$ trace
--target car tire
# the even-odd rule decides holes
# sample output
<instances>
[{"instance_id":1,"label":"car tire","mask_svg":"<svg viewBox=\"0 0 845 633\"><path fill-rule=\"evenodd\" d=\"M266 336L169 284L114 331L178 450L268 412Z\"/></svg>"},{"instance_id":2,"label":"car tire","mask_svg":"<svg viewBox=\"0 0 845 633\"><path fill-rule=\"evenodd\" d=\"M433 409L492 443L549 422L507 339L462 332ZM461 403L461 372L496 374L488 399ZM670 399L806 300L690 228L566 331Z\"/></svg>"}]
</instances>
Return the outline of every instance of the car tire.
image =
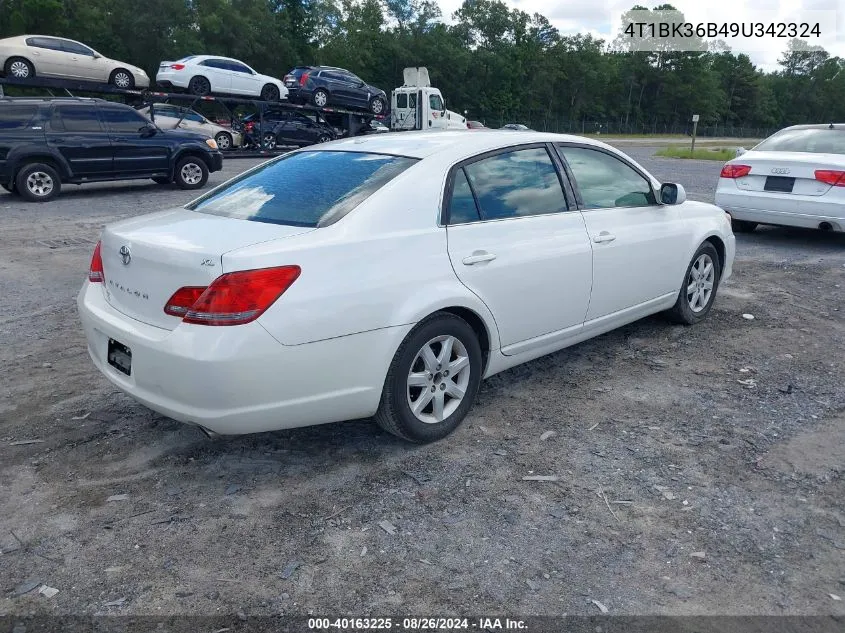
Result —
<instances>
[{"instance_id":1,"label":"car tire","mask_svg":"<svg viewBox=\"0 0 845 633\"><path fill-rule=\"evenodd\" d=\"M205 96L211 94L211 86L209 80L203 76L195 76L190 81L188 85L188 90L191 94L199 96Z\"/></svg>"},{"instance_id":2,"label":"car tire","mask_svg":"<svg viewBox=\"0 0 845 633\"><path fill-rule=\"evenodd\" d=\"M215 137L215 141L221 151L227 151L233 148L233 139L232 135L226 132L219 132Z\"/></svg>"},{"instance_id":3,"label":"car tire","mask_svg":"<svg viewBox=\"0 0 845 633\"><path fill-rule=\"evenodd\" d=\"M319 88L314 91L312 95L311 100L314 105L318 107L324 107L328 105L330 96L329 93L325 89Z\"/></svg>"},{"instance_id":4,"label":"car tire","mask_svg":"<svg viewBox=\"0 0 845 633\"><path fill-rule=\"evenodd\" d=\"M749 233L754 231L759 224L756 222L732 219L731 224L733 232L738 233Z\"/></svg>"},{"instance_id":5,"label":"car tire","mask_svg":"<svg viewBox=\"0 0 845 633\"><path fill-rule=\"evenodd\" d=\"M129 71L120 67L112 72L109 79L109 84L121 89L132 90L135 86L135 80L133 74Z\"/></svg>"},{"instance_id":6,"label":"car tire","mask_svg":"<svg viewBox=\"0 0 845 633\"><path fill-rule=\"evenodd\" d=\"M260 99L266 101L280 101L280 91L278 87L274 85L270 84L266 84L262 89L260 93Z\"/></svg>"},{"instance_id":7,"label":"car tire","mask_svg":"<svg viewBox=\"0 0 845 633\"><path fill-rule=\"evenodd\" d=\"M369 106L369 110L374 114L379 115L383 114L386 108L386 102L383 97L378 96L370 100Z\"/></svg>"},{"instance_id":8,"label":"car tire","mask_svg":"<svg viewBox=\"0 0 845 633\"><path fill-rule=\"evenodd\" d=\"M55 198L61 190L61 178L53 166L43 163L31 163L23 166L18 172L15 179L15 187L23 198L32 202L46 202Z\"/></svg>"},{"instance_id":9,"label":"car tire","mask_svg":"<svg viewBox=\"0 0 845 633\"><path fill-rule=\"evenodd\" d=\"M19 57L11 57L6 62L4 66L5 77L21 80L27 80L35 78L36 74L33 64L25 58Z\"/></svg>"},{"instance_id":10,"label":"car tire","mask_svg":"<svg viewBox=\"0 0 845 633\"><path fill-rule=\"evenodd\" d=\"M693 325L703 320L710 311L714 302L717 292L722 270L718 253L714 245L707 240L697 250L687 268L683 283L674 306L669 310L668 315L673 322L688 325Z\"/></svg>"},{"instance_id":11,"label":"car tire","mask_svg":"<svg viewBox=\"0 0 845 633\"><path fill-rule=\"evenodd\" d=\"M333 140L331 136L327 134L320 134L317 139L317 143L325 143L329 142Z\"/></svg>"},{"instance_id":12,"label":"car tire","mask_svg":"<svg viewBox=\"0 0 845 633\"><path fill-rule=\"evenodd\" d=\"M173 183L172 179L165 177L155 177L151 179L156 183L162 185L167 185Z\"/></svg>"},{"instance_id":13,"label":"car tire","mask_svg":"<svg viewBox=\"0 0 845 633\"><path fill-rule=\"evenodd\" d=\"M410 442L425 443L440 440L454 431L463 420L472 406L479 388L483 366L483 353L477 336L468 323L459 317L445 312L438 312L419 323L406 337L395 354L388 370L379 407L374 419L381 428ZM423 404L415 411L413 407L416 403ZM449 359L443 357L448 353Z\"/></svg>"},{"instance_id":14,"label":"car tire","mask_svg":"<svg viewBox=\"0 0 845 633\"><path fill-rule=\"evenodd\" d=\"M265 149L273 150L277 147L278 143L277 137L273 132L268 132L263 135L262 140L262 148Z\"/></svg>"},{"instance_id":15,"label":"car tire","mask_svg":"<svg viewBox=\"0 0 845 633\"><path fill-rule=\"evenodd\" d=\"M207 182L209 175L207 164L201 158L194 156L187 156L178 161L176 167L174 180L178 187L182 189L190 190L202 188Z\"/></svg>"}]
</instances>

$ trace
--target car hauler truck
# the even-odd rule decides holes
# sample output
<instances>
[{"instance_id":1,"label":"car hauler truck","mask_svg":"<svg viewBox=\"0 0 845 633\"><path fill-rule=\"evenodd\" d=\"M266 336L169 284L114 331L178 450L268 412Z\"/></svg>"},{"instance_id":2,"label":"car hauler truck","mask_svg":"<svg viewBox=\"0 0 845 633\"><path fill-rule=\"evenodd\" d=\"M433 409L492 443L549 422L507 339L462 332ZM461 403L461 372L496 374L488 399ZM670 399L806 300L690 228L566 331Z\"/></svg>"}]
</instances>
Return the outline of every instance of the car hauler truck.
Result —
<instances>
[{"instance_id":1,"label":"car hauler truck","mask_svg":"<svg viewBox=\"0 0 845 633\"><path fill-rule=\"evenodd\" d=\"M390 126L391 131L424 130L467 129L466 119L459 114L446 109L444 98L439 89L431 86L428 70L424 67L408 67L403 70L403 85L393 90L391 97Z\"/></svg>"}]
</instances>

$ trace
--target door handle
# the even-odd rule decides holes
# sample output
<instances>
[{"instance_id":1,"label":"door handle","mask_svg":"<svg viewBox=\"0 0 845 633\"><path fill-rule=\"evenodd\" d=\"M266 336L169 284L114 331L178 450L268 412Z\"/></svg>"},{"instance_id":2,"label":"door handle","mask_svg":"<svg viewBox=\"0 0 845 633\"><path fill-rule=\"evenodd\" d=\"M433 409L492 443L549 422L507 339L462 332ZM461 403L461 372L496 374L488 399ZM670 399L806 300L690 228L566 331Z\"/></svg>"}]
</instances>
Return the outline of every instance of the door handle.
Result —
<instances>
[{"instance_id":1,"label":"door handle","mask_svg":"<svg viewBox=\"0 0 845 633\"><path fill-rule=\"evenodd\" d=\"M462 259L463 264L470 266L479 263L487 262L496 259L496 255L485 251L476 251L471 255L466 257Z\"/></svg>"},{"instance_id":2,"label":"door handle","mask_svg":"<svg viewBox=\"0 0 845 633\"><path fill-rule=\"evenodd\" d=\"M606 231L602 231L602 232L595 236L594 235L593 242L597 243L613 242L616 238L615 236Z\"/></svg>"}]
</instances>

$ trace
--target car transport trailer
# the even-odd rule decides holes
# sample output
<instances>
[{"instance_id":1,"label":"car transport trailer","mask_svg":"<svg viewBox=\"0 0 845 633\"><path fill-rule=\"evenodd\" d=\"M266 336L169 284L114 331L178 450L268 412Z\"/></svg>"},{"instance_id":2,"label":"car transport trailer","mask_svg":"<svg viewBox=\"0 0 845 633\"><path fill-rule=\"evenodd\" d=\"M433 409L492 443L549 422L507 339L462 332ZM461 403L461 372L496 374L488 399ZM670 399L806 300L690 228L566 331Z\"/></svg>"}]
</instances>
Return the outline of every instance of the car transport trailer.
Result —
<instances>
[{"instance_id":1,"label":"car transport trailer","mask_svg":"<svg viewBox=\"0 0 845 633\"><path fill-rule=\"evenodd\" d=\"M284 101L273 101L223 96L200 96L184 93L174 93L149 90L122 89L114 86L82 81L35 77L26 81L9 77L0 77L0 100L14 96L29 97L47 96L58 97L97 96L101 98L118 101L137 108L150 107L150 118L155 123L155 104L173 104L185 109L185 113L203 104L219 106L226 112L230 125L234 130L243 132L235 112L241 106L252 107L257 115L258 131L264 130L264 115L269 109L294 111L306 114L317 114L338 131L340 137L349 137L374 132L369 123L374 120L384 120L388 114L377 116L369 112L342 108L295 104ZM230 149L223 152L227 158L273 156L283 153L288 150L274 147L268 148L263 146L263 141L259 139L257 146ZM8 88L19 94L8 95Z\"/></svg>"}]
</instances>

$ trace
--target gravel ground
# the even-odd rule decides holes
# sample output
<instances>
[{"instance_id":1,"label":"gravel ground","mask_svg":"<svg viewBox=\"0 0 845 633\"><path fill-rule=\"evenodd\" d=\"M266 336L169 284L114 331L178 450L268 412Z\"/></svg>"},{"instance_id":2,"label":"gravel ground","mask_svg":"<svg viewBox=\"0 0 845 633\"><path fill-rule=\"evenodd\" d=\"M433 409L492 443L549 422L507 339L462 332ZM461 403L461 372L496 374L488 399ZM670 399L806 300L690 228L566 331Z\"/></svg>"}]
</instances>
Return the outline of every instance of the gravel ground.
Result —
<instances>
[{"instance_id":1,"label":"gravel ground","mask_svg":"<svg viewBox=\"0 0 845 633\"><path fill-rule=\"evenodd\" d=\"M845 575L845 459L845 321L845 236L769 228L739 237L735 277L723 286L709 319L694 328L671 326L656 316L486 380L469 419L452 437L431 446L409 447L364 420L211 442L195 429L155 415L113 389L90 364L73 304L102 224L189 200L191 194L150 183L69 187L56 203L34 206L0 194L0 575L0 614L405 614L598 614L595 599L615 614L845 614ZM626 149L658 177L683 183L691 198L712 201L719 163L650 158L655 149L637 145ZM217 183L256 161L228 161ZM42 583L59 590L52 598L27 589ZM558 475L557 482L523 481L531 475Z\"/></svg>"}]
</instances>

